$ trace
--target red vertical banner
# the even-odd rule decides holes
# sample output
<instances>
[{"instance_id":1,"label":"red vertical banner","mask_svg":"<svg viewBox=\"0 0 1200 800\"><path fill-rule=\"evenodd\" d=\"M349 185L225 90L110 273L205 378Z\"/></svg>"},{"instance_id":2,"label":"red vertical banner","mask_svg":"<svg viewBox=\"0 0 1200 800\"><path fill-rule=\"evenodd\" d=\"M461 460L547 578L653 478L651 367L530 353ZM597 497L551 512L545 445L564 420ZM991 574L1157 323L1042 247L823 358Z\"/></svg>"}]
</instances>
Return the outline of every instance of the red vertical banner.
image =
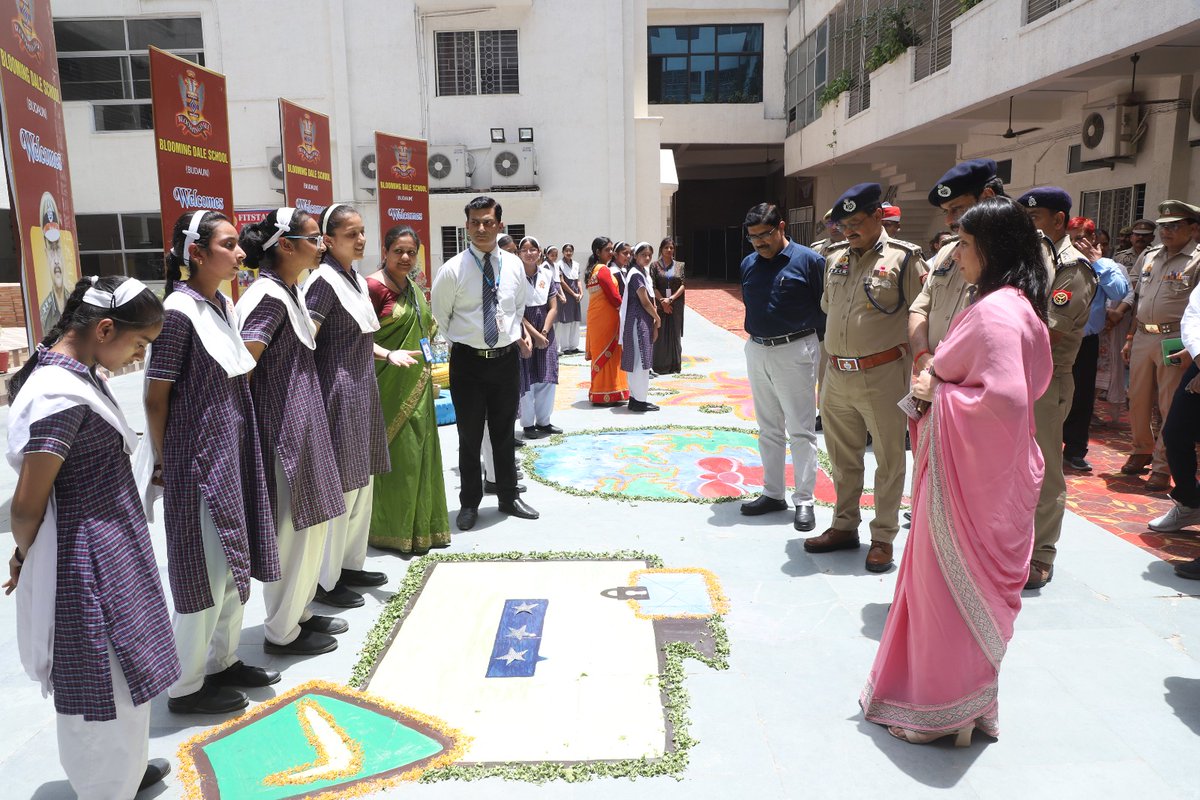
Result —
<instances>
[{"instance_id":1,"label":"red vertical banner","mask_svg":"<svg viewBox=\"0 0 1200 800\"><path fill-rule=\"evenodd\" d=\"M279 103L282 154L284 169L284 191L286 204L316 216L333 203L334 193L331 171L332 163L330 124L329 117L280 98Z\"/></svg>"},{"instance_id":2,"label":"red vertical banner","mask_svg":"<svg viewBox=\"0 0 1200 800\"><path fill-rule=\"evenodd\" d=\"M188 211L209 210L220 212L236 223L233 199L232 176L229 152L229 130L225 76L151 46L149 52L151 90L162 223L165 249L171 248L173 228L179 217ZM235 286L230 295L237 297Z\"/></svg>"},{"instance_id":3,"label":"red vertical banner","mask_svg":"<svg viewBox=\"0 0 1200 800\"><path fill-rule=\"evenodd\" d=\"M422 244L418 257L418 263L427 280L431 281L428 257L430 242L428 175L428 144L425 140L400 137L375 131L377 196L380 220L380 240L382 241L388 229L398 225L410 225L420 236Z\"/></svg>"},{"instance_id":4,"label":"red vertical banner","mask_svg":"<svg viewBox=\"0 0 1200 800\"><path fill-rule=\"evenodd\" d=\"M75 235L75 226L56 51L49 0L22 0L6 4L12 14L0 17L0 103L3 113L3 141L16 230L20 240L24 302L31 347L56 323L80 273Z\"/></svg>"}]
</instances>

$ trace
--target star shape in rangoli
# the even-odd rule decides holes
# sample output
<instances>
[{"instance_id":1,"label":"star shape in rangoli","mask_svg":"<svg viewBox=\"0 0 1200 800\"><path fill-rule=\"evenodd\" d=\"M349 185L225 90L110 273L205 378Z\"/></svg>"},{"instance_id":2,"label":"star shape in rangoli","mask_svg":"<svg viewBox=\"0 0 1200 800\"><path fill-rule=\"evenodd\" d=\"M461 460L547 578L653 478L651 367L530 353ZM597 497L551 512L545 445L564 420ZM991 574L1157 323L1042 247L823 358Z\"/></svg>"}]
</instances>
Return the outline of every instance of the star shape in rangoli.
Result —
<instances>
[{"instance_id":1,"label":"star shape in rangoli","mask_svg":"<svg viewBox=\"0 0 1200 800\"><path fill-rule=\"evenodd\" d=\"M516 651L510 646L509 651L505 654L496 658L495 660L505 660L507 665L511 665L515 661L524 661L528 650Z\"/></svg>"},{"instance_id":2,"label":"star shape in rangoli","mask_svg":"<svg viewBox=\"0 0 1200 800\"><path fill-rule=\"evenodd\" d=\"M516 638L520 641L526 638L537 638L537 635L527 630L527 625L523 625L519 628L508 628L507 638Z\"/></svg>"},{"instance_id":3,"label":"star shape in rangoli","mask_svg":"<svg viewBox=\"0 0 1200 800\"><path fill-rule=\"evenodd\" d=\"M518 614L521 613L527 613L532 614L532 611L540 604L526 602L514 606L514 612Z\"/></svg>"}]
</instances>

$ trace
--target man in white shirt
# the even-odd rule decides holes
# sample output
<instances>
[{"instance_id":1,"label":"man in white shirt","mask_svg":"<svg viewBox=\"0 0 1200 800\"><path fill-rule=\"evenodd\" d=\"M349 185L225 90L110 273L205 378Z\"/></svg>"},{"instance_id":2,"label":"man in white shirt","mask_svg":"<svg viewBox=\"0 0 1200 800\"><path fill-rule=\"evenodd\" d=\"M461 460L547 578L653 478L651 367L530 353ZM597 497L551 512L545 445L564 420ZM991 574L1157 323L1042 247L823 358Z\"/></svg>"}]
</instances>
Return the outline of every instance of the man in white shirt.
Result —
<instances>
[{"instance_id":1,"label":"man in white shirt","mask_svg":"<svg viewBox=\"0 0 1200 800\"><path fill-rule=\"evenodd\" d=\"M449 361L451 393L459 439L460 509L455 523L460 530L469 530L476 524L483 487L480 459L485 420L496 464L495 480L501 513L533 520L540 515L519 497L512 434L518 409L519 379L519 353L531 352L531 344L522 327L527 285L521 260L495 246L502 229L502 207L493 198L479 195L465 206L466 225L470 242L468 249L445 262L435 277L431 292L432 313L443 335L452 343Z\"/></svg>"}]
</instances>

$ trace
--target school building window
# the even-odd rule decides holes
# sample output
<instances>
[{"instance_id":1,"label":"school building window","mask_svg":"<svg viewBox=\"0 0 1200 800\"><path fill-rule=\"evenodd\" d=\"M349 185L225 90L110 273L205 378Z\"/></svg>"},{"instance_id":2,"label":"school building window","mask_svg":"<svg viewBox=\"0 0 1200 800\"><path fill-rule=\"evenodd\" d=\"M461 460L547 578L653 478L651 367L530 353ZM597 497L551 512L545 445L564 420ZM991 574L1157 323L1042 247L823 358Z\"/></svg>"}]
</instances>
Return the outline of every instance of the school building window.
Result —
<instances>
[{"instance_id":1,"label":"school building window","mask_svg":"<svg viewBox=\"0 0 1200 800\"><path fill-rule=\"evenodd\" d=\"M148 130L153 128L151 105L148 47L152 45L203 66L204 60L201 21L197 18L59 19L54 20L63 101L90 101L93 107L95 131Z\"/></svg>"},{"instance_id":2,"label":"school building window","mask_svg":"<svg viewBox=\"0 0 1200 800\"><path fill-rule=\"evenodd\" d=\"M467 248L469 241L466 229L462 227L450 226L441 226L442 263L457 255ZM505 233L518 242L525 237L525 224L519 223L506 223Z\"/></svg>"},{"instance_id":3,"label":"school building window","mask_svg":"<svg viewBox=\"0 0 1200 800\"><path fill-rule=\"evenodd\" d=\"M82 275L124 275L146 281L161 281L164 277L164 251L160 215L156 213L138 214L76 214L76 226Z\"/></svg>"},{"instance_id":4,"label":"school building window","mask_svg":"<svg viewBox=\"0 0 1200 800\"><path fill-rule=\"evenodd\" d=\"M1114 238L1119 229L1130 224L1144 215L1146 184L1137 184L1132 186L1101 190L1085 191L1080 194L1079 215L1093 220L1097 227L1106 231Z\"/></svg>"},{"instance_id":5,"label":"school building window","mask_svg":"<svg viewBox=\"0 0 1200 800\"><path fill-rule=\"evenodd\" d=\"M710 103L762 103L763 26L759 24L735 24L731 25L649 26L648 97L651 104Z\"/></svg>"},{"instance_id":6,"label":"school building window","mask_svg":"<svg viewBox=\"0 0 1200 800\"><path fill-rule=\"evenodd\" d=\"M822 23L793 50L787 56L785 86L786 105L788 112L787 134L791 134L813 122L820 114L819 94L826 87L828 62L828 20Z\"/></svg>"},{"instance_id":7,"label":"school building window","mask_svg":"<svg viewBox=\"0 0 1200 800\"><path fill-rule=\"evenodd\" d=\"M519 94L518 32L513 30L435 32L437 96Z\"/></svg>"}]
</instances>

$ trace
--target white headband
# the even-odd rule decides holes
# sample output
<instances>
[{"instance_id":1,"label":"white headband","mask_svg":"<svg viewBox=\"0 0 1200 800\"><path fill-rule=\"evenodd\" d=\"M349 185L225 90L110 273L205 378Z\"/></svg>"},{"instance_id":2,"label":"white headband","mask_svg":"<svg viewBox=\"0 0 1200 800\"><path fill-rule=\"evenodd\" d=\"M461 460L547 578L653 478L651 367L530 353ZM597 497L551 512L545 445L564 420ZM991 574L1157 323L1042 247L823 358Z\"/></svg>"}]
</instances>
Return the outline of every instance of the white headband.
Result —
<instances>
[{"instance_id":1,"label":"white headband","mask_svg":"<svg viewBox=\"0 0 1200 800\"><path fill-rule=\"evenodd\" d=\"M199 210L194 213L189 222L182 248L181 258L185 266L190 266L190 246L200 239L199 227L204 216L209 211L205 210Z\"/></svg>"},{"instance_id":2,"label":"white headband","mask_svg":"<svg viewBox=\"0 0 1200 800\"><path fill-rule=\"evenodd\" d=\"M323 212L320 218L320 232L324 235L328 234L327 225L328 227L328 222L335 210L340 207L352 208L351 206L341 203L334 203L326 208Z\"/></svg>"},{"instance_id":3,"label":"white headband","mask_svg":"<svg viewBox=\"0 0 1200 800\"><path fill-rule=\"evenodd\" d=\"M276 230L264 244L263 248L264 252L275 245L284 233L290 229L292 218L296 209L292 207L284 207L277 210L275 217L275 222Z\"/></svg>"},{"instance_id":4,"label":"white headband","mask_svg":"<svg viewBox=\"0 0 1200 800\"><path fill-rule=\"evenodd\" d=\"M82 301L91 305L108 309L115 309L129 302L147 289L146 285L137 279L129 278L119 284L114 292L109 292L96 287L98 276L88 276L93 286L86 291Z\"/></svg>"},{"instance_id":5,"label":"white headband","mask_svg":"<svg viewBox=\"0 0 1200 800\"><path fill-rule=\"evenodd\" d=\"M634 254L635 254L644 247L650 249L652 255L654 251L653 246L649 242L643 241L635 245L633 249Z\"/></svg>"}]
</instances>

